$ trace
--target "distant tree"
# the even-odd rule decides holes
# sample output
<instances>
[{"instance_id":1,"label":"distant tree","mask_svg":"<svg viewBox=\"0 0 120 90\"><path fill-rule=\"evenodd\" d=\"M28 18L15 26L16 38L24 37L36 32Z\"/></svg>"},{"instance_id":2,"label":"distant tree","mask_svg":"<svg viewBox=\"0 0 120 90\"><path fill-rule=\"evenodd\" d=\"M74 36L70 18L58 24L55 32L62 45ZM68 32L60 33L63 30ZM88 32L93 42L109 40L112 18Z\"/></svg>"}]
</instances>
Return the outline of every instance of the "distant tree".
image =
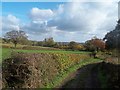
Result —
<instances>
[{"instance_id":1,"label":"distant tree","mask_svg":"<svg viewBox=\"0 0 120 90\"><path fill-rule=\"evenodd\" d=\"M37 44L37 46L43 46L43 41L38 41Z\"/></svg>"},{"instance_id":2,"label":"distant tree","mask_svg":"<svg viewBox=\"0 0 120 90\"><path fill-rule=\"evenodd\" d=\"M54 39L53 41L53 37L49 37L51 38L45 38L43 42L43 46L49 47L53 47L55 44Z\"/></svg>"},{"instance_id":3,"label":"distant tree","mask_svg":"<svg viewBox=\"0 0 120 90\"><path fill-rule=\"evenodd\" d=\"M31 45L31 43L28 39L24 37L24 38L19 39L19 42L17 43L24 45Z\"/></svg>"},{"instance_id":4,"label":"distant tree","mask_svg":"<svg viewBox=\"0 0 120 90\"><path fill-rule=\"evenodd\" d=\"M73 48L77 43L73 41L72 40L69 44L70 49L74 49Z\"/></svg>"},{"instance_id":5,"label":"distant tree","mask_svg":"<svg viewBox=\"0 0 120 90\"><path fill-rule=\"evenodd\" d=\"M74 41L72 41L68 44L69 48L69 49L74 50L81 50L83 48L82 45L81 45L78 43Z\"/></svg>"},{"instance_id":6,"label":"distant tree","mask_svg":"<svg viewBox=\"0 0 120 90\"><path fill-rule=\"evenodd\" d=\"M75 50L74 49L74 47L78 44L74 41L71 41L69 44L69 49Z\"/></svg>"},{"instance_id":7,"label":"distant tree","mask_svg":"<svg viewBox=\"0 0 120 90\"><path fill-rule=\"evenodd\" d=\"M90 51L97 51L98 52L100 50L104 50L105 48L105 42L101 39L99 39L95 37L94 38L90 40L85 43L86 44L86 48Z\"/></svg>"},{"instance_id":8,"label":"distant tree","mask_svg":"<svg viewBox=\"0 0 120 90\"><path fill-rule=\"evenodd\" d=\"M104 39L106 42L106 48L109 49L119 49L120 51L120 19L117 23L117 24L114 30L112 31L111 31L105 35Z\"/></svg>"},{"instance_id":9,"label":"distant tree","mask_svg":"<svg viewBox=\"0 0 120 90\"><path fill-rule=\"evenodd\" d=\"M61 46L57 43L55 43L54 46L54 48L59 48Z\"/></svg>"},{"instance_id":10,"label":"distant tree","mask_svg":"<svg viewBox=\"0 0 120 90\"><path fill-rule=\"evenodd\" d=\"M11 31L6 33L4 37L6 38L4 39L7 39L11 41L14 45L16 47L17 44L24 41L25 40L27 40L27 36L25 32L20 30L20 31L13 30Z\"/></svg>"},{"instance_id":11,"label":"distant tree","mask_svg":"<svg viewBox=\"0 0 120 90\"><path fill-rule=\"evenodd\" d=\"M95 47L97 51L102 50L106 49L105 48L105 43L102 39L94 38L93 40L92 38L92 43L94 47Z\"/></svg>"},{"instance_id":12,"label":"distant tree","mask_svg":"<svg viewBox=\"0 0 120 90\"><path fill-rule=\"evenodd\" d=\"M91 51L95 51L95 49L96 49L92 43L92 40L88 40L87 42L86 40L84 47L85 45L86 50Z\"/></svg>"},{"instance_id":13,"label":"distant tree","mask_svg":"<svg viewBox=\"0 0 120 90\"><path fill-rule=\"evenodd\" d=\"M31 41L32 45L33 46L37 46L37 43L39 42L35 41Z\"/></svg>"}]
</instances>

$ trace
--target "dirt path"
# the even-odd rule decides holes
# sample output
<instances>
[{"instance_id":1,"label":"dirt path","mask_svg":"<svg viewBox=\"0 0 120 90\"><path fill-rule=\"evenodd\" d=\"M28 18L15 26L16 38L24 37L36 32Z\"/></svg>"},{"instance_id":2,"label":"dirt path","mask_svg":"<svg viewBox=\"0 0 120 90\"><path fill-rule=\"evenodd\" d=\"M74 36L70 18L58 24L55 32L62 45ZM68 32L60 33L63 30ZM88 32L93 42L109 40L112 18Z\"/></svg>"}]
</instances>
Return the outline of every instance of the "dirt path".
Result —
<instances>
[{"instance_id":1,"label":"dirt path","mask_svg":"<svg viewBox=\"0 0 120 90\"><path fill-rule=\"evenodd\" d=\"M94 63L96 64L90 64L86 66L83 66L83 67L79 69L75 72L71 74L70 75L69 80L71 77L71 80L67 81L66 79L65 82L60 86L63 88L89 88L98 87L99 86L97 78L94 78L98 76L97 75L96 73L98 72L95 72L94 69L99 63ZM94 72L93 74L93 70Z\"/></svg>"},{"instance_id":2,"label":"dirt path","mask_svg":"<svg viewBox=\"0 0 120 90\"><path fill-rule=\"evenodd\" d=\"M116 67L116 66L111 66L113 65L104 62L101 62L97 63L91 64L81 67L83 68L78 69L74 74L70 74L72 75L72 79L71 76L67 78L69 78L68 82L67 80L62 84L60 88L61 90L65 88L74 88L74 90L76 90L78 88L101 88L103 86L102 84L104 84L105 87L107 83L106 82L105 80L108 80L109 82L109 78L107 79L106 79L108 75L109 74L110 74L110 71L113 72L117 73L116 68L113 67ZM101 73L99 72L104 71L106 72L105 76L103 74L103 77L104 79L102 80L100 74L101 75L104 73L99 74ZM110 77L114 77L114 75L109 75L110 78L113 79ZM107 85L112 85L109 87L112 87L113 86L111 82L110 84ZM117 79L115 81L116 82L119 80ZM113 69L109 69L109 68L113 68L112 67L114 68ZM118 87L119 87L119 85L115 85ZM102 81L102 82L101 84L101 79ZM112 71L113 70L115 71ZM114 84L114 82L113 83Z\"/></svg>"},{"instance_id":3,"label":"dirt path","mask_svg":"<svg viewBox=\"0 0 120 90\"><path fill-rule=\"evenodd\" d=\"M89 73L88 71L89 75L85 78L84 77L85 83L85 84L84 88L96 88L100 87L100 83L98 77L98 73L97 68L99 64L100 63L96 64L91 67ZM89 67L88 66L88 68L89 68ZM79 74L80 76L80 73Z\"/></svg>"}]
</instances>

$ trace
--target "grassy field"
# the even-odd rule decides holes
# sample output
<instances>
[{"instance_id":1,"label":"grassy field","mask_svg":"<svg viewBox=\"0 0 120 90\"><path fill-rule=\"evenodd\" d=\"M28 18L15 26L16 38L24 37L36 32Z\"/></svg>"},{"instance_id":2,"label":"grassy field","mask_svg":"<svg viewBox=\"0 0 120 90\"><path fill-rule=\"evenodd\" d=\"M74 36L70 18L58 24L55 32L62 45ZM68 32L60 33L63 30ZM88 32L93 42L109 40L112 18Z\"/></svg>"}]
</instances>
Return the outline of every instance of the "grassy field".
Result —
<instances>
[{"instance_id":1,"label":"grassy field","mask_svg":"<svg viewBox=\"0 0 120 90\"><path fill-rule=\"evenodd\" d=\"M0 48L1 50L1 55L0 59L2 60L10 57L11 53L11 50L6 48ZM0 62L1 62L1 61L0 60Z\"/></svg>"},{"instance_id":2,"label":"grassy field","mask_svg":"<svg viewBox=\"0 0 120 90\"><path fill-rule=\"evenodd\" d=\"M18 52L31 53L57 53L70 54L84 54L89 53L91 52L77 51L72 51L58 50L27 50L17 49L3 48L2 47L2 51L1 54L2 52L2 57L0 57L2 60L3 60L10 57L12 51Z\"/></svg>"},{"instance_id":3,"label":"grassy field","mask_svg":"<svg viewBox=\"0 0 120 90\"><path fill-rule=\"evenodd\" d=\"M33 53L60 53L73 54L83 54L88 53L90 52L77 51L71 51L59 50L19 50L19 49L15 51L20 52Z\"/></svg>"}]
</instances>

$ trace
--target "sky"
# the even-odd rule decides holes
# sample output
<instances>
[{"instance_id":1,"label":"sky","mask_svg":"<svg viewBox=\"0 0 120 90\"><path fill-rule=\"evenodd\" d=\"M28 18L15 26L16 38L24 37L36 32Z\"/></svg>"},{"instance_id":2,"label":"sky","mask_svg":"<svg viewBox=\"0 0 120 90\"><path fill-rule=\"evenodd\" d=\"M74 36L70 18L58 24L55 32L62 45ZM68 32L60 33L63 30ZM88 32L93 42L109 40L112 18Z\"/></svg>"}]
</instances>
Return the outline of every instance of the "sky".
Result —
<instances>
[{"instance_id":1,"label":"sky","mask_svg":"<svg viewBox=\"0 0 120 90\"><path fill-rule=\"evenodd\" d=\"M29 39L34 40L40 41L45 39L43 38L46 38L53 37L55 41L60 42L73 41L80 42L84 42L96 36L101 39L104 38L105 34L110 31L112 31L115 27L117 23L116 21L118 20L118 3L116 2L3 2L2 5L2 17L2 24L0 21L0 25L2 25L2 36L4 36L6 32L13 30L21 30L25 31L28 36Z\"/></svg>"}]
</instances>

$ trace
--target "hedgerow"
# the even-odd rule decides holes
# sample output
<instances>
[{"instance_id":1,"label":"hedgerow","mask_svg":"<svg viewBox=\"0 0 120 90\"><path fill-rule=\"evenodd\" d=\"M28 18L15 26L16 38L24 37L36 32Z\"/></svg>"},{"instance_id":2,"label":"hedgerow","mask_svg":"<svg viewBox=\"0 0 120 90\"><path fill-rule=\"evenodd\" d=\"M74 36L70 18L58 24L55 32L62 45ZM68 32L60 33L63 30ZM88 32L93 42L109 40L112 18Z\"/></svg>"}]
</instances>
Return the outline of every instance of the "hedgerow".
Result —
<instances>
[{"instance_id":1,"label":"hedgerow","mask_svg":"<svg viewBox=\"0 0 120 90\"><path fill-rule=\"evenodd\" d=\"M54 79L59 75L62 73L66 72L69 68L81 62L81 63L85 60L90 59L90 58L89 54L71 54L53 53L13 53L11 57L11 58L4 60L2 65L3 71L2 76L3 74L3 84L4 88L11 88L9 87L16 88L42 88L47 87L49 83L54 83Z\"/></svg>"}]
</instances>

